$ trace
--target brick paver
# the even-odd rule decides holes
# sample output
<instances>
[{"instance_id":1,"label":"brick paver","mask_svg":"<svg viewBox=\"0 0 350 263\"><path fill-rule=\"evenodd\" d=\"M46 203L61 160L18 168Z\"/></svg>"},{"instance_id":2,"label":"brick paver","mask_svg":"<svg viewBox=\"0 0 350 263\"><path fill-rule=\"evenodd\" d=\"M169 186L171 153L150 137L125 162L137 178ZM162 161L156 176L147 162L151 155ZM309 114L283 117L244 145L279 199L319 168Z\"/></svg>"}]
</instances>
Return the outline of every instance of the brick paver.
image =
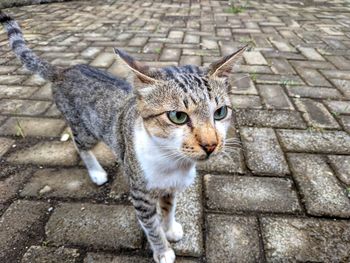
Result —
<instances>
[{"instance_id":1,"label":"brick paver","mask_svg":"<svg viewBox=\"0 0 350 263\"><path fill-rule=\"evenodd\" d=\"M180 263L219 262L350 262L350 69L349 4L344 0L331 1L257 0L228 2L215 0L191 1L112 1L96 0L26 6L5 10L13 15L22 26L30 47L55 65L66 66L87 63L123 77L127 73L116 60L112 48L119 47L152 66L191 64L206 65L248 43L253 47L235 68L230 81L232 88L231 100L234 108L233 127L229 134L242 142L242 148L226 152L207 163L198 166L199 174L195 184L179 196L178 221L184 225L185 238L174 246ZM71 141L60 141L62 134L70 132L52 101L52 94L49 83L25 70L9 49L6 35L1 30L0 42L0 262L9 263L19 262L130 263L145 263L152 262L149 246L137 222L128 198L128 185L110 151L101 143L93 151L109 173L110 182L101 188L91 183Z\"/></svg>"}]
</instances>

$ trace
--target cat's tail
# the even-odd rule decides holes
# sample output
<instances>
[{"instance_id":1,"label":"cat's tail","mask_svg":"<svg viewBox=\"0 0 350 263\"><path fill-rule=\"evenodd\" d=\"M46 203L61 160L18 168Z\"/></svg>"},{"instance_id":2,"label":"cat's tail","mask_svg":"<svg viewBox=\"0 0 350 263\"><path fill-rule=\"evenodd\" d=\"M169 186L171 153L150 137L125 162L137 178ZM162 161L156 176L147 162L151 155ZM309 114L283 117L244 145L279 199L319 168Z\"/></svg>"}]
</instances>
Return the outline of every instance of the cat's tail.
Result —
<instances>
[{"instance_id":1,"label":"cat's tail","mask_svg":"<svg viewBox=\"0 0 350 263\"><path fill-rule=\"evenodd\" d=\"M28 69L33 72L38 74L44 79L52 81L56 80L59 75L59 69L46 61L41 59L33 53L33 51L26 46L21 29L17 22L10 16L4 13L0 9L0 22L4 27L8 34L9 42L11 48L15 54L21 61L24 66Z\"/></svg>"}]
</instances>

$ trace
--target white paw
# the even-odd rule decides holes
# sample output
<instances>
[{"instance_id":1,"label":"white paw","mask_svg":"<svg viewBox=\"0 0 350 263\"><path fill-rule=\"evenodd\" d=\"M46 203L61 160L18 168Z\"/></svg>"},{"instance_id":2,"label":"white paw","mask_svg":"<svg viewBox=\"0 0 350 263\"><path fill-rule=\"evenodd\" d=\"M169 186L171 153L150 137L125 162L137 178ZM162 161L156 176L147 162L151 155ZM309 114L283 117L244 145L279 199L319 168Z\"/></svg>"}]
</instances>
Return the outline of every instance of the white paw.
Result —
<instances>
[{"instance_id":1,"label":"white paw","mask_svg":"<svg viewBox=\"0 0 350 263\"><path fill-rule=\"evenodd\" d=\"M176 222L175 221L172 225L165 233L168 240L169 241L176 242L182 239L184 234L183 229L180 223Z\"/></svg>"},{"instance_id":2,"label":"white paw","mask_svg":"<svg viewBox=\"0 0 350 263\"><path fill-rule=\"evenodd\" d=\"M175 261L175 254L173 250L173 249L169 248L171 249L169 249L163 253L159 254L154 254L154 260L158 263L174 263Z\"/></svg>"},{"instance_id":3,"label":"white paw","mask_svg":"<svg viewBox=\"0 0 350 263\"><path fill-rule=\"evenodd\" d=\"M89 171L89 175L92 181L96 184L100 186L101 185L102 185L108 181L108 177L106 171L102 170L92 170L94 171Z\"/></svg>"}]
</instances>

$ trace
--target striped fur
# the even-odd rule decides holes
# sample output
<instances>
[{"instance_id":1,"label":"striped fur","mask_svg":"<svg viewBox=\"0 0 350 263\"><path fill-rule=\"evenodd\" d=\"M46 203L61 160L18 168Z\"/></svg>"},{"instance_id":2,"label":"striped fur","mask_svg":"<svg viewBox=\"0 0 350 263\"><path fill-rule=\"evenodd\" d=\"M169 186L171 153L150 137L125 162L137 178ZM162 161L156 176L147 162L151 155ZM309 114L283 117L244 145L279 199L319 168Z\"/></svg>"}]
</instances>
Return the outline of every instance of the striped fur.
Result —
<instances>
[{"instance_id":1,"label":"striped fur","mask_svg":"<svg viewBox=\"0 0 350 263\"><path fill-rule=\"evenodd\" d=\"M0 11L0 22L4 27L8 34L9 42L11 48L17 57L21 60L22 64L26 66L27 69L38 74L43 78L48 80L53 81L58 77L59 73L59 69L53 66L46 61L41 59L37 56L26 46L25 41L21 30L18 24L13 18L6 14Z\"/></svg>"},{"instance_id":2,"label":"striped fur","mask_svg":"<svg viewBox=\"0 0 350 263\"><path fill-rule=\"evenodd\" d=\"M11 48L26 67L44 78L52 81L54 101L66 120L72 131L76 147L88 170L91 180L99 185L107 182L107 174L90 150L100 141L106 143L114 153L118 162L123 163L124 172L130 183L130 195L139 222L146 234L153 251L154 260L158 263L173 263L176 257L168 241L179 241L183 235L182 227L175 219L176 193L184 189L193 182L195 175L195 164L221 152L224 148L226 135L231 119L229 88L225 76L230 70L234 61L242 54L244 48L203 69L191 65L158 69L152 69L135 60L131 56L120 50L115 51L136 78L133 85L108 73L86 65L79 65L64 69L56 68L38 57L26 46L19 25L6 14L0 13L0 21L7 31ZM188 121L182 125L175 124L168 116L170 111L185 112L188 116ZM223 119L214 120L214 114L221 106L228 106L228 112ZM157 210L158 204L161 211Z\"/></svg>"}]
</instances>

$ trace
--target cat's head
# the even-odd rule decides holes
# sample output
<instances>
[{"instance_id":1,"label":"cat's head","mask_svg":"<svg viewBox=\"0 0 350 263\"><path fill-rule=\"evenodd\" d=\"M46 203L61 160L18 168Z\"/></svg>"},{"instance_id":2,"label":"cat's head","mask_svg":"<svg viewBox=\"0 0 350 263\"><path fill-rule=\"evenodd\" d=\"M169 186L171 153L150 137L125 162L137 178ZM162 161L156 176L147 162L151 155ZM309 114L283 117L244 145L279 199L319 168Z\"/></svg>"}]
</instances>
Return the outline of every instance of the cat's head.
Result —
<instances>
[{"instance_id":1,"label":"cat's head","mask_svg":"<svg viewBox=\"0 0 350 263\"><path fill-rule=\"evenodd\" d=\"M227 131L231 122L232 110L229 94L231 89L226 78L236 61L242 54L247 47L243 47L234 53L211 64L207 68L201 69L195 66L169 67L157 69L150 68L137 61L121 50L114 50L133 72L135 79L133 87L137 102L137 109L142 118L143 126L147 133L169 159L193 161L205 160L223 150Z\"/></svg>"}]
</instances>

